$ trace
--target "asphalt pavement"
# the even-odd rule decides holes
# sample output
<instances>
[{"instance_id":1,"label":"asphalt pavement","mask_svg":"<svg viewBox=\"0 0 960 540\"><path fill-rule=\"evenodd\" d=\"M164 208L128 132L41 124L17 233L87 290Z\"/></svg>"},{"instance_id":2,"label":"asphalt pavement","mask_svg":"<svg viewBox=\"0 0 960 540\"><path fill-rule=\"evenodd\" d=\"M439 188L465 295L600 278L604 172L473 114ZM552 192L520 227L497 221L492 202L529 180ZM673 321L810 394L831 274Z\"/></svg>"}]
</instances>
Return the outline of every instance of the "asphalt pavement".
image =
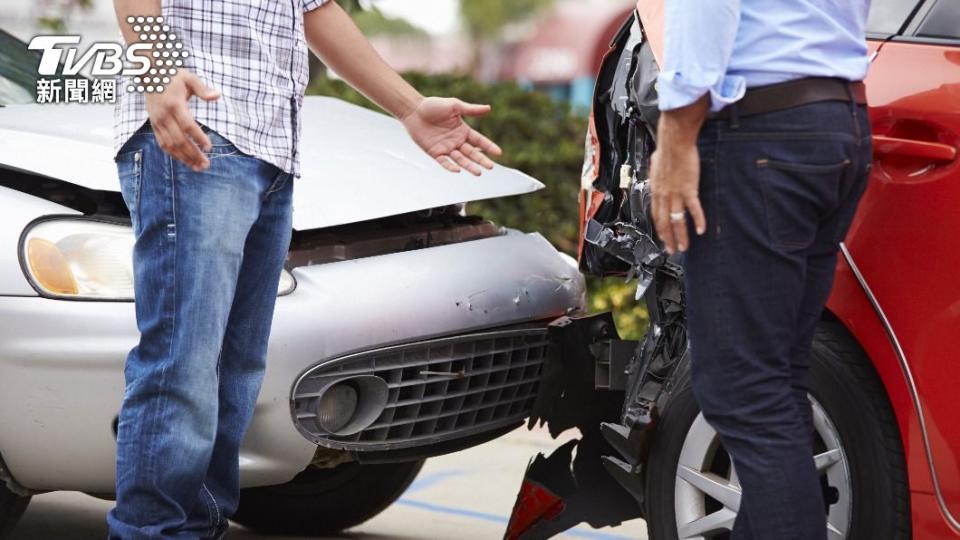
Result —
<instances>
[{"instance_id":1,"label":"asphalt pavement","mask_svg":"<svg viewBox=\"0 0 960 540\"><path fill-rule=\"evenodd\" d=\"M417 480L396 503L374 519L339 536L350 540L436 539L481 540L502 538L527 462L538 452L549 452L560 444L542 430L528 431L522 428L498 440L458 453L429 460ZM82 540L106 538L105 515L113 504L84 494L63 492L41 495L34 498L24 517L12 535L11 540ZM559 537L602 540L647 539L643 520L636 520L617 527L598 530L583 525ZM235 525L227 535L227 540L268 540L281 538L257 534ZM285 540L301 540L293 537L281 537Z\"/></svg>"}]
</instances>

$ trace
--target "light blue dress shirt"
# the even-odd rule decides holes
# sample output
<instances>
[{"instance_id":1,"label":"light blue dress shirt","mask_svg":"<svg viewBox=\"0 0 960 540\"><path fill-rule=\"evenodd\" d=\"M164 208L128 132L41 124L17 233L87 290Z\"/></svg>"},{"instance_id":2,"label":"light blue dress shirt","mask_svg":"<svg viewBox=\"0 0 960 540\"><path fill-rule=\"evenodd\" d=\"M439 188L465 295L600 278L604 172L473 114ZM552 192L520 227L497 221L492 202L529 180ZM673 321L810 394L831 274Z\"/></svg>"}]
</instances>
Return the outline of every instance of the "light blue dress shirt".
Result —
<instances>
[{"instance_id":1,"label":"light blue dress shirt","mask_svg":"<svg viewBox=\"0 0 960 540\"><path fill-rule=\"evenodd\" d=\"M676 109L690 104L709 92L712 111L717 111L742 98L747 88L777 83L808 76L836 77L858 82L866 77L869 62L864 30L871 0L665 0L665 40L663 65L658 81L660 110Z\"/></svg>"}]
</instances>

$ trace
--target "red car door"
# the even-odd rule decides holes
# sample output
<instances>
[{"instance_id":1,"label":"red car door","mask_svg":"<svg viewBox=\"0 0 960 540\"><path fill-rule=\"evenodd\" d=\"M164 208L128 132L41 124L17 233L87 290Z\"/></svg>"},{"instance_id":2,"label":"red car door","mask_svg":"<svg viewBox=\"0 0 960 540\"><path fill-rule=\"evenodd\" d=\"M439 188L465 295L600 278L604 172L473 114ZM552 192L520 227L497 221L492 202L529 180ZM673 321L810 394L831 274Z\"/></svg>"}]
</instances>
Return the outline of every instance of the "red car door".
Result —
<instances>
[{"instance_id":1,"label":"red car door","mask_svg":"<svg viewBox=\"0 0 960 540\"><path fill-rule=\"evenodd\" d=\"M960 416L957 412L957 395L960 378L960 255L960 79L960 0L927 0L916 12L902 35L883 43L870 71L867 83L874 133L875 158L871 182L847 242L848 250L884 313L913 380L913 389L921 407L923 420L907 431L920 433L921 441L905 441L905 446L919 450L909 457L911 474L932 472L937 482L920 490L935 492L942 513L948 523L960 517ZM830 303L842 301L836 293ZM918 535L924 527L915 522Z\"/></svg>"}]
</instances>

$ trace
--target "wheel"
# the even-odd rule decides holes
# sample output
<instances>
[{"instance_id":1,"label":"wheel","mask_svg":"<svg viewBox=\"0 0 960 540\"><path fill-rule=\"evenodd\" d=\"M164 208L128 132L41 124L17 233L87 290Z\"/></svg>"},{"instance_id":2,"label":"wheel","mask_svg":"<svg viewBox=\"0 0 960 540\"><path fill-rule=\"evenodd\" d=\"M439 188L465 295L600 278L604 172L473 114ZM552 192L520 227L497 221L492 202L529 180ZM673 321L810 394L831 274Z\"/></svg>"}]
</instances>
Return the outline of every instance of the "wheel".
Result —
<instances>
[{"instance_id":1,"label":"wheel","mask_svg":"<svg viewBox=\"0 0 960 540\"><path fill-rule=\"evenodd\" d=\"M412 462L391 464L367 464L349 463L330 469L309 468L287 484L242 490L238 511L232 519L243 526L261 533L306 536L328 536L363 523L385 510L409 487L423 466L424 460Z\"/></svg>"},{"instance_id":2,"label":"wheel","mask_svg":"<svg viewBox=\"0 0 960 540\"><path fill-rule=\"evenodd\" d=\"M0 483L0 538L6 538L26 509L30 501L30 497L20 497L8 490L1 480Z\"/></svg>"},{"instance_id":3,"label":"wheel","mask_svg":"<svg viewBox=\"0 0 960 540\"><path fill-rule=\"evenodd\" d=\"M815 459L824 489L829 539L909 539L911 535L908 485L901 440L892 409L883 387L869 360L843 328L832 323L823 323L817 330L811 358L811 396L815 428ZM740 497L740 487L728 454L723 449L716 432L707 424L696 403L687 377L667 405L651 444L646 473L647 524L650 538L656 540L728 538L733 526Z\"/></svg>"}]
</instances>

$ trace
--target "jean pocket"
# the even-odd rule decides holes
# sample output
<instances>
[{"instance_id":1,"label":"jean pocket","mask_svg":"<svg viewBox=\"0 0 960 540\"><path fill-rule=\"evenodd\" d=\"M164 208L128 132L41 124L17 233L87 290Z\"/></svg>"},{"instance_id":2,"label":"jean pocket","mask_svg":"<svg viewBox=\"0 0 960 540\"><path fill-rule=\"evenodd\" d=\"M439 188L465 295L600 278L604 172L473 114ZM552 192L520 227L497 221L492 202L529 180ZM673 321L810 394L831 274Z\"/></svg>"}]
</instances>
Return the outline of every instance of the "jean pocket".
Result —
<instances>
[{"instance_id":1,"label":"jean pocket","mask_svg":"<svg viewBox=\"0 0 960 540\"><path fill-rule=\"evenodd\" d=\"M222 157L237 156L241 156L245 155L228 139L205 125L201 124L201 128L210 140L211 146L210 151L204 151L204 154L211 160Z\"/></svg>"},{"instance_id":2,"label":"jean pocket","mask_svg":"<svg viewBox=\"0 0 960 540\"><path fill-rule=\"evenodd\" d=\"M128 209L132 220L136 220L136 214L139 209L142 180L143 160L143 150L139 149L118 155L115 159L117 167L122 197Z\"/></svg>"},{"instance_id":3,"label":"jean pocket","mask_svg":"<svg viewBox=\"0 0 960 540\"><path fill-rule=\"evenodd\" d=\"M235 156L242 156L246 155L233 146L214 146L208 151L203 152L210 161L220 158Z\"/></svg>"},{"instance_id":4,"label":"jean pocket","mask_svg":"<svg viewBox=\"0 0 960 540\"><path fill-rule=\"evenodd\" d=\"M804 249L812 245L818 233L820 220L824 213L836 205L839 188L851 162L846 159L835 163L817 164L759 159L757 163L767 218L768 234L773 247L790 250Z\"/></svg>"}]
</instances>

